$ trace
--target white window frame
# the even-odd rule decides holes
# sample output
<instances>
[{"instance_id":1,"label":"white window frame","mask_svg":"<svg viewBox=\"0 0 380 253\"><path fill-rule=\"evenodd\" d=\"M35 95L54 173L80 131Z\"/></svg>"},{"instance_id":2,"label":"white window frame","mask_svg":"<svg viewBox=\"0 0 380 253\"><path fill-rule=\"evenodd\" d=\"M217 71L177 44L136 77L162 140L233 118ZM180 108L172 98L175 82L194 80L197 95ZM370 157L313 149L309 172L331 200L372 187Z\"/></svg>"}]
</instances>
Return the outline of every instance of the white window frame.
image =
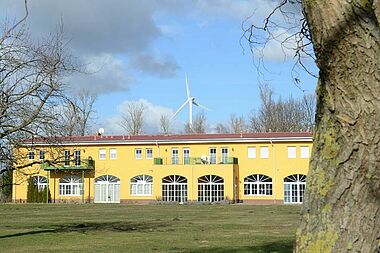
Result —
<instances>
[{"instance_id":1,"label":"white window frame","mask_svg":"<svg viewBox=\"0 0 380 253\"><path fill-rule=\"evenodd\" d=\"M142 160L142 149L140 148L136 148L135 151L135 159L138 160Z\"/></svg>"},{"instance_id":2,"label":"white window frame","mask_svg":"<svg viewBox=\"0 0 380 253\"><path fill-rule=\"evenodd\" d=\"M146 159L148 160L152 160L153 158L153 149L151 148L146 148Z\"/></svg>"},{"instance_id":3,"label":"white window frame","mask_svg":"<svg viewBox=\"0 0 380 253\"><path fill-rule=\"evenodd\" d=\"M269 147L267 146L261 146L260 149L260 158L266 159L269 158Z\"/></svg>"},{"instance_id":4,"label":"white window frame","mask_svg":"<svg viewBox=\"0 0 380 253\"><path fill-rule=\"evenodd\" d=\"M183 148L183 164L185 165L190 164L190 148Z\"/></svg>"},{"instance_id":5,"label":"white window frame","mask_svg":"<svg viewBox=\"0 0 380 253\"><path fill-rule=\"evenodd\" d=\"M33 182L37 187L39 192L43 191L46 186L47 188L47 178L43 176L34 176L33 178Z\"/></svg>"},{"instance_id":6,"label":"white window frame","mask_svg":"<svg viewBox=\"0 0 380 253\"><path fill-rule=\"evenodd\" d=\"M77 168L78 167L81 165L81 150L75 150L74 153L74 164Z\"/></svg>"},{"instance_id":7,"label":"white window frame","mask_svg":"<svg viewBox=\"0 0 380 253\"><path fill-rule=\"evenodd\" d=\"M130 184L130 192L131 196L152 196L153 194L153 177L149 175L139 175L132 178L131 177Z\"/></svg>"},{"instance_id":8,"label":"white window frame","mask_svg":"<svg viewBox=\"0 0 380 253\"><path fill-rule=\"evenodd\" d=\"M98 150L98 154L99 160L106 160L106 149L102 148Z\"/></svg>"},{"instance_id":9,"label":"white window frame","mask_svg":"<svg viewBox=\"0 0 380 253\"><path fill-rule=\"evenodd\" d=\"M95 178L94 187L94 203L120 203L120 179L114 176L110 175L105 175Z\"/></svg>"},{"instance_id":10,"label":"white window frame","mask_svg":"<svg viewBox=\"0 0 380 253\"><path fill-rule=\"evenodd\" d=\"M70 165L70 150L64 150L64 167L69 167Z\"/></svg>"},{"instance_id":11,"label":"white window frame","mask_svg":"<svg viewBox=\"0 0 380 253\"><path fill-rule=\"evenodd\" d=\"M297 147L295 146L288 146L287 149L288 153L288 157L289 159L293 159L297 158Z\"/></svg>"},{"instance_id":12,"label":"white window frame","mask_svg":"<svg viewBox=\"0 0 380 253\"><path fill-rule=\"evenodd\" d=\"M82 195L83 187L83 182L81 177L73 175L69 176L67 176L60 179L59 182L59 195L62 196L80 196ZM66 181L64 182L61 181Z\"/></svg>"},{"instance_id":13,"label":"white window frame","mask_svg":"<svg viewBox=\"0 0 380 253\"><path fill-rule=\"evenodd\" d=\"M187 202L188 195L187 188L187 178L182 176L176 175L169 175L171 176L164 177L162 180L162 199L163 201L172 202L178 202L182 203Z\"/></svg>"},{"instance_id":14,"label":"white window frame","mask_svg":"<svg viewBox=\"0 0 380 253\"><path fill-rule=\"evenodd\" d=\"M220 149L221 155L221 163L225 164L228 163L228 154L229 152L228 147L223 147Z\"/></svg>"},{"instance_id":15,"label":"white window frame","mask_svg":"<svg viewBox=\"0 0 380 253\"><path fill-rule=\"evenodd\" d=\"M216 202L223 201L224 199L224 180L222 177L215 175L206 175L198 178L198 201L201 202Z\"/></svg>"},{"instance_id":16,"label":"white window frame","mask_svg":"<svg viewBox=\"0 0 380 253\"><path fill-rule=\"evenodd\" d=\"M304 199L304 195L306 188L306 180L307 176L302 174L295 174L287 176L284 180L284 204L302 204Z\"/></svg>"},{"instance_id":17,"label":"white window frame","mask_svg":"<svg viewBox=\"0 0 380 253\"><path fill-rule=\"evenodd\" d=\"M35 158L35 154L33 150L29 150L28 152L28 156L27 154L29 160L34 160Z\"/></svg>"},{"instance_id":18,"label":"white window frame","mask_svg":"<svg viewBox=\"0 0 380 253\"><path fill-rule=\"evenodd\" d=\"M248 152L247 157L248 155L248 159L255 159L256 157L256 147L248 147L247 152Z\"/></svg>"},{"instance_id":19,"label":"white window frame","mask_svg":"<svg viewBox=\"0 0 380 253\"><path fill-rule=\"evenodd\" d=\"M310 150L309 146L300 146L300 158L310 158Z\"/></svg>"},{"instance_id":20,"label":"white window frame","mask_svg":"<svg viewBox=\"0 0 380 253\"><path fill-rule=\"evenodd\" d=\"M209 152L210 164L216 164L217 158L217 148L213 147L211 147L210 149L209 147ZM211 152L214 151L216 152Z\"/></svg>"},{"instance_id":21,"label":"white window frame","mask_svg":"<svg viewBox=\"0 0 380 253\"><path fill-rule=\"evenodd\" d=\"M266 175L262 174L253 174L244 178L244 196L272 196L273 194L273 182L272 178Z\"/></svg>"},{"instance_id":22,"label":"white window frame","mask_svg":"<svg viewBox=\"0 0 380 253\"><path fill-rule=\"evenodd\" d=\"M172 148L172 164L179 164L179 149L177 148Z\"/></svg>"},{"instance_id":23,"label":"white window frame","mask_svg":"<svg viewBox=\"0 0 380 253\"><path fill-rule=\"evenodd\" d=\"M116 160L117 158L117 149L115 148L111 148L109 151L110 155L109 153L110 160Z\"/></svg>"},{"instance_id":24,"label":"white window frame","mask_svg":"<svg viewBox=\"0 0 380 253\"><path fill-rule=\"evenodd\" d=\"M44 161L45 159L45 151L43 150L39 150L39 159L40 161Z\"/></svg>"}]
</instances>

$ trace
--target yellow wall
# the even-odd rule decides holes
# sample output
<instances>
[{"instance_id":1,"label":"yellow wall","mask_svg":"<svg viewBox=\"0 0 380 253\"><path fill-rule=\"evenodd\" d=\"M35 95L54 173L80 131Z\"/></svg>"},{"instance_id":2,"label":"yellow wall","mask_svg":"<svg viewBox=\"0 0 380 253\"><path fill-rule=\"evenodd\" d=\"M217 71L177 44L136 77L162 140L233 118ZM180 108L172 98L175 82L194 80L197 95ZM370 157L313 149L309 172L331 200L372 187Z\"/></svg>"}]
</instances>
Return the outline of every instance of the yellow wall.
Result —
<instances>
[{"instance_id":1,"label":"yellow wall","mask_svg":"<svg viewBox=\"0 0 380 253\"><path fill-rule=\"evenodd\" d=\"M112 175L120 179L120 199L126 201L148 200L153 201L161 198L162 192L162 178L169 175L178 175L188 178L188 200L197 200L198 194L197 178L206 175L216 175L224 178L224 197L231 200L266 200L282 202L284 195L283 181L285 177L294 174L307 174L309 158L300 158L300 146L308 146L311 153L311 142L280 142L224 143L194 143L130 145L114 145L68 146L60 149L81 150L81 159L92 157L95 162L95 171L85 172L84 199L93 201L94 195L94 179L103 175ZM273 179L273 196L244 196L244 178L253 174L265 174ZM183 165L183 159L182 152L184 148L190 148L190 157L200 157L204 155L209 155L210 147L217 148L217 161L220 162L221 148L228 148L228 157L238 157L238 164L195 164ZM13 197L14 201L25 200L27 189L26 181L29 174L33 173L43 176L47 176L47 172L41 169L38 164L33 167L14 173L14 185ZM138 175L149 175L153 177L153 196L130 196L130 179ZM49 188L52 193L52 198L56 201L70 200L74 197L59 196L59 179L69 173L62 171L57 172L51 171L49 176L50 180ZM154 157L162 157L164 165L153 165L153 159L146 159L146 148L152 148ZM179 165L171 165L171 159L172 148L179 148ZM269 148L269 158L260 158L260 149L263 145ZM296 146L297 158L288 158L288 146ZM248 158L248 147L256 147L256 158ZM142 159L138 161L135 157L135 148L142 148ZM99 160L99 149L106 149L106 160ZM117 156L116 160L110 160L110 149L117 149ZM80 201L83 197L79 196L75 200ZM77 175L81 176L81 172L77 171ZM37 153L35 159L39 159ZM49 160L49 155L45 158Z\"/></svg>"}]
</instances>

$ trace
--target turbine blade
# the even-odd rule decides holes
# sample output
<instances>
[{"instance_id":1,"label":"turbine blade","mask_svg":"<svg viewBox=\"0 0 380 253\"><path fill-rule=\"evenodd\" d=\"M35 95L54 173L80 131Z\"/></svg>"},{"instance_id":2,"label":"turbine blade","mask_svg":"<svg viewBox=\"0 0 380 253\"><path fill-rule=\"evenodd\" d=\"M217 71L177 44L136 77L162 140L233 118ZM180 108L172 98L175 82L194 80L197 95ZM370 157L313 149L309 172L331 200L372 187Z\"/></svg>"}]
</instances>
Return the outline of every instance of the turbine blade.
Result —
<instances>
[{"instance_id":1,"label":"turbine blade","mask_svg":"<svg viewBox=\"0 0 380 253\"><path fill-rule=\"evenodd\" d=\"M185 77L186 87L187 97L189 100L190 96L189 86L188 83L187 74L185 72Z\"/></svg>"},{"instance_id":2,"label":"turbine blade","mask_svg":"<svg viewBox=\"0 0 380 253\"><path fill-rule=\"evenodd\" d=\"M204 109L209 110L211 110L205 106L198 103L194 101L193 100L193 104Z\"/></svg>"},{"instance_id":3,"label":"turbine blade","mask_svg":"<svg viewBox=\"0 0 380 253\"><path fill-rule=\"evenodd\" d=\"M190 100L186 100L179 108L173 115L171 118L172 119L180 112L189 101Z\"/></svg>"}]
</instances>

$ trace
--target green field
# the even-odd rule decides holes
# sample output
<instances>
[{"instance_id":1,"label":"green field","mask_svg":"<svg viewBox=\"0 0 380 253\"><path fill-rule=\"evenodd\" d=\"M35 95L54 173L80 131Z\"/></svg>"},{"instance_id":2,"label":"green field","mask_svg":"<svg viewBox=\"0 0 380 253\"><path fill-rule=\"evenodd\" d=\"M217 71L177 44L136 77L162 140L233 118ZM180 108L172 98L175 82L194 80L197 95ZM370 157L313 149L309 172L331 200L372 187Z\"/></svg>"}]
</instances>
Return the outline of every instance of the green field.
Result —
<instances>
[{"instance_id":1,"label":"green field","mask_svg":"<svg viewBox=\"0 0 380 253\"><path fill-rule=\"evenodd\" d=\"M227 252L231 253L246 252L291 252L296 228L299 221L299 206L260 206L238 205L131 205L115 204L99 205L87 204L83 205L55 204L1 204L0 209L0 252L137 252L161 252L214 253Z\"/></svg>"}]
</instances>

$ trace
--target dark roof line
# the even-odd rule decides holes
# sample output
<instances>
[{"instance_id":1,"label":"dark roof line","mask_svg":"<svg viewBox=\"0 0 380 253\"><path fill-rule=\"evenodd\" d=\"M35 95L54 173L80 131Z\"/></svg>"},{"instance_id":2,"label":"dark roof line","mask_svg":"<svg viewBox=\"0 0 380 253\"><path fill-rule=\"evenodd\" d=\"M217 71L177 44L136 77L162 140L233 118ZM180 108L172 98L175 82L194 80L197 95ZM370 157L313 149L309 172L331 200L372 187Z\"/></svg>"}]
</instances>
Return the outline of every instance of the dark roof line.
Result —
<instances>
[{"instance_id":1,"label":"dark roof line","mask_svg":"<svg viewBox=\"0 0 380 253\"><path fill-rule=\"evenodd\" d=\"M22 142L29 143L41 143L45 142L49 143L72 142L91 142L114 141L154 141L187 140L201 140L224 139L229 139L250 138L254 139L256 138L260 139L263 138L267 139L274 138L293 138L312 137L312 132L266 132L264 133L251 133L229 134L191 134L159 135L134 135L136 136L128 135L102 136L98 135L86 136L68 136L64 137L42 138L41 137L30 139L23 140Z\"/></svg>"}]
</instances>

